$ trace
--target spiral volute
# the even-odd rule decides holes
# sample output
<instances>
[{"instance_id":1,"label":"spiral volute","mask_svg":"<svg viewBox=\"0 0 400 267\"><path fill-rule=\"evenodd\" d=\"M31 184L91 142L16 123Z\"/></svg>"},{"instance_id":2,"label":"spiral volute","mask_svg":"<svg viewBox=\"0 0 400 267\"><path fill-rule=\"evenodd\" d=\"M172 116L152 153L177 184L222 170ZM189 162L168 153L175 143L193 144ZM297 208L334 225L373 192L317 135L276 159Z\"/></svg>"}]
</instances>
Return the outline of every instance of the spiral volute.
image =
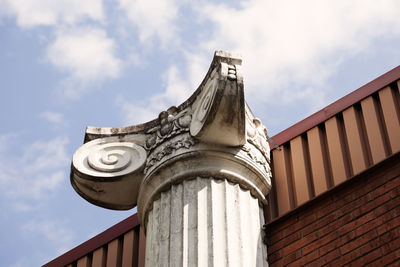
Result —
<instances>
[{"instance_id":1,"label":"spiral volute","mask_svg":"<svg viewBox=\"0 0 400 267\"><path fill-rule=\"evenodd\" d=\"M73 165L78 171L86 175L100 177L112 177L124 175L137 171L145 164L146 158L146 152L144 148L132 142L117 141L111 140L104 140L108 138L101 138L103 139L98 139L88 142L76 151L73 157Z\"/></svg>"}]
</instances>

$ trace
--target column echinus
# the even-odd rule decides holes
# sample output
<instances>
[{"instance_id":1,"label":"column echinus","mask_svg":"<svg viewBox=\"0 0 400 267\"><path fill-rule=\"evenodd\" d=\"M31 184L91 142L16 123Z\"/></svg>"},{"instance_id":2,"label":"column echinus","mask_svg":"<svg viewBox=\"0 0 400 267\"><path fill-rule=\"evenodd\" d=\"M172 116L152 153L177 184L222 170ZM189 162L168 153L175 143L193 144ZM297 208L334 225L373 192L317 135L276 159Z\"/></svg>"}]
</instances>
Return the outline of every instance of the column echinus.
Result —
<instances>
[{"instance_id":1,"label":"column echinus","mask_svg":"<svg viewBox=\"0 0 400 267\"><path fill-rule=\"evenodd\" d=\"M199 87L189 99L180 105L161 112L156 119L139 125L116 128L105 128L87 127L85 135L85 143L74 153L71 174L71 183L78 194L91 203L106 208L121 210L137 207L140 221L145 228L146 238L146 266L267 266L267 250L263 240L263 206L267 203L265 198L271 189L270 154L269 146L266 140L266 129L259 119L255 118L244 99L241 59L238 55L217 50L206 76Z\"/></svg>"}]
</instances>

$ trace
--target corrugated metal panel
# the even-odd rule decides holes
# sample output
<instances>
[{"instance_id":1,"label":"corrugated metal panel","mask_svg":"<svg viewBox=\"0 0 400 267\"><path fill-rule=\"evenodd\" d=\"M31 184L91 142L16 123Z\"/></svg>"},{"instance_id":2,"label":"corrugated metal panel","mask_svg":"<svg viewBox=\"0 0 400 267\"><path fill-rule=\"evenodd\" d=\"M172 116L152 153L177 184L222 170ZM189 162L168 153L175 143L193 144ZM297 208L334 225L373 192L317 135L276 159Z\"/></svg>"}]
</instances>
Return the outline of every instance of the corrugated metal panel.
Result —
<instances>
[{"instance_id":1,"label":"corrugated metal panel","mask_svg":"<svg viewBox=\"0 0 400 267\"><path fill-rule=\"evenodd\" d=\"M284 143L279 143L281 150L276 149L272 150L273 190L270 198L270 207L266 209L268 219L272 220L303 204L316 196L321 194L381 161L400 150L400 107L399 80L374 91L371 95L358 94L364 96L342 110L338 110L332 117L328 117L312 127L308 125L304 132L291 133L287 131L283 132L284 137L276 136L271 139L275 140L285 140ZM302 128L302 125L291 128L297 130ZM338 102L347 101L346 97Z\"/></svg>"},{"instance_id":2,"label":"corrugated metal panel","mask_svg":"<svg viewBox=\"0 0 400 267\"><path fill-rule=\"evenodd\" d=\"M137 214L135 214L93 238L46 264L45 267L61 266L80 267L104 267L135 266L144 267L145 251L145 237L143 229L140 226L138 221Z\"/></svg>"}]
</instances>

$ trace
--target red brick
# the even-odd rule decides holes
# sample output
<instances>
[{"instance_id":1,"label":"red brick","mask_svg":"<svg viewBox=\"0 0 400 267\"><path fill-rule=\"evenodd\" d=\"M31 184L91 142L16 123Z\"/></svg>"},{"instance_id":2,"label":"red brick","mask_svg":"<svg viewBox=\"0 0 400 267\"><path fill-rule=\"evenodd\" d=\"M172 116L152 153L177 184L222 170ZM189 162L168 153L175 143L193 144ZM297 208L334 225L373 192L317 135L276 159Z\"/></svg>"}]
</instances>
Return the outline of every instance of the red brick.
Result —
<instances>
[{"instance_id":1,"label":"red brick","mask_svg":"<svg viewBox=\"0 0 400 267\"><path fill-rule=\"evenodd\" d=\"M382 214L387 212L400 205L400 197L395 197L397 198L392 199L389 201L385 203L386 204L379 207L374 210L376 215L376 216L380 216Z\"/></svg>"},{"instance_id":2,"label":"red brick","mask_svg":"<svg viewBox=\"0 0 400 267\"><path fill-rule=\"evenodd\" d=\"M305 226L301 223L297 223L293 224L283 230L283 237L285 237L295 232L300 230L300 229Z\"/></svg>"},{"instance_id":3,"label":"red brick","mask_svg":"<svg viewBox=\"0 0 400 267\"><path fill-rule=\"evenodd\" d=\"M361 255L359 250L354 250L349 253L345 255L340 256L340 257L329 264L331 266L342 266L352 261L357 258Z\"/></svg>"},{"instance_id":4,"label":"red brick","mask_svg":"<svg viewBox=\"0 0 400 267\"><path fill-rule=\"evenodd\" d=\"M365 266L369 266L373 267L377 266L389 266L389 264L398 264L393 266L399 266L400 256L400 251L394 251L389 254L386 255L381 258L378 259L373 262L372 262Z\"/></svg>"},{"instance_id":5,"label":"red brick","mask_svg":"<svg viewBox=\"0 0 400 267\"><path fill-rule=\"evenodd\" d=\"M319 235L320 237L325 235L337 229L346 224L352 220L352 215L350 214L348 214L344 216L339 218L336 220L328 224L324 227L319 230Z\"/></svg>"},{"instance_id":6,"label":"red brick","mask_svg":"<svg viewBox=\"0 0 400 267\"><path fill-rule=\"evenodd\" d=\"M379 177L374 179L367 179L367 180L363 182L359 182L354 188L355 189L350 189L348 193L352 193L356 192L357 197L362 196L370 192L376 188L386 183L386 178L383 173L378 175L380 176Z\"/></svg>"},{"instance_id":7,"label":"red brick","mask_svg":"<svg viewBox=\"0 0 400 267\"><path fill-rule=\"evenodd\" d=\"M359 217L360 216L368 212L377 207L382 205L384 203L390 201L391 198L390 197L387 193L386 195L379 196L379 197L362 206L354 212L357 213Z\"/></svg>"},{"instance_id":8,"label":"red brick","mask_svg":"<svg viewBox=\"0 0 400 267\"><path fill-rule=\"evenodd\" d=\"M336 210L337 208L336 203L332 203L328 205L324 207L323 207L319 210L318 210L316 214L318 219L323 217L328 214Z\"/></svg>"},{"instance_id":9,"label":"red brick","mask_svg":"<svg viewBox=\"0 0 400 267\"><path fill-rule=\"evenodd\" d=\"M400 185L398 181L400 179L395 179L390 181L378 187L374 190L372 192L373 196L376 197L384 194Z\"/></svg>"},{"instance_id":10,"label":"red brick","mask_svg":"<svg viewBox=\"0 0 400 267\"><path fill-rule=\"evenodd\" d=\"M267 226L266 231L266 233L268 244L273 244L277 242L283 238L283 232L281 231L276 231L273 229L269 229Z\"/></svg>"},{"instance_id":11,"label":"red brick","mask_svg":"<svg viewBox=\"0 0 400 267\"><path fill-rule=\"evenodd\" d=\"M298 215L298 221L300 222L304 220L308 220L310 222L315 220L316 218L315 214L316 210L320 207L322 203L320 202L315 204L312 209L306 209ZM310 218L314 218L310 220Z\"/></svg>"},{"instance_id":12,"label":"red brick","mask_svg":"<svg viewBox=\"0 0 400 267\"><path fill-rule=\"evenodd\" d=\"M320 247L319 252L320 250L320 255L322 256L331 251L354 239L356 235L355 236L355 231L352 231L348 233L335 240L335 242L331 242L325 245Z\"/></svg>"},{"instance_id":13,"label":"red brick","mask_svg":"<svg viewBox=\"0 0 400 267\"><path fill-rule=\"evenodd\" d=\"M366 254L350 263L350 266L359 267L359 266L363 266L376 259L381 256L381 252L379 248L375 250L367 254Z\"/></svg>"},{"instance_id":14,"label":"red brick","mask_svg":"<svg viewBox=\"0 0 400 267\"><path fill-rule=\"evenodd\" d=\"M274 232L278 232L283 230L294 224L298 221L298 217L296 216L291 216L279 222L280 223L267 224L267 230L273 231Z\"/></svg>"},{"instance_id":15,"label":"red brick","mask_svg":"<svg viewBox=\"0 0 400 267\"><path fill-rule=\"evenodd\" d=\"M377 230L378 234L381 235L384 233L389 231L394 228L399 226L400 224L400 218L398 217L393 218L393 219L378 227Z\"/></svg>"},{"instance_id":16,"label":"red brick","mask_svg":"<svg viewBox=\"0 0 400 267\"><path fill-rule=\"evenodd\" d=\"M335 220L337 217L338 216L334 213L332 213L320 219L314 223L306 227L301 230L303 236L307 235L323 227L332 222L335 222Z\"/></svg>"},{"instance_id":17,"label":"red brick","mask_svg":"<svg viewBox=\"0 0 400 267\"><path fill-rule=\"evenodd\" d=\"M393 218L396 217L400 216L400 205L398 206L389 212L391 213Z\"/></svg>"},{"instance_id":18,"label":"red brick","mask_svg":"<svg viewBox=\"0 0 400 267\"><path fill-rule=\"evenodd\" d=\"M346 224L340 228L338 230L339 234L341 235L346 233L352 230L357 228L358 226L362 225L375 218L375 216L373 212L370 212Z\"/></svg>"},{"instance_id":19,"label":"red brick","mask_svg":"<svg viewBox=\"0 0 400 267\"><path fill-rule=\"evenodd\" d=\"M286 266L304 266L313 261L317 259L319 255L317 250L313 252L308 254L309 255L303 256L297 260Z\"/></svg>"},{"instance_id":20,"label":"red brick","mask_svg":"<svg viewBox=\"0 0 400 267\"><path fill-rule=\"evenodd\" d=\"M310 264L306 265L309 266L325 266L331 262L332 261L341 257L340 252L337 250L335 250L325 255L320 257L319 259L315 261Z\"/></svg>"},{"instance_id":21,"label":"red brick","mask_svg":"<svg viewBox=\"0 0 400 267\"><path fill-rule=\"evenodd\" d=\"M353 200L352 197L353 197L351 193L353 189L353 191L357 189L358 187L357 183L354 187L349 189L340 191L333 195L332 198L335 203L340 206L344 203L347 203Z\"/></svg>"},{"instance_id":22,"label":"red brick","mask_svg":"<svg viewBox=\"0 0 400 267\"><path fill-rule=\"evenodd\" d=\"M400 237L399 231L398 230L400 229L394 229L381 235L380 236L380 241L381 239L383 243L386 243L391 241L395 239Z\"/></svg>"},{"instance_id":23,"label":"red brick","mask_svg":"<svg viewBox=\"0 0 400 267\"><path fill-rule=\"evenodd\" d=\"M392 252L397 250L400 251L400 238L396 238L390 242L383 245L381 249L382 249L382 251L383 255L390 254Z\"/></svg>"},{"instance_id":24,"label":"red brick","mask_svg":"<svg viewBox=\"0 0 400 267\"><path fill-rule=\"evenodd\" d=\"M280 267L280 266L284 266L300 258L301 256L301 255L300 251L297 251L295 252L283 257L278 261L271 264L270 265L271 267L275 266Z\"/></svg>"},{"instance_id":25,"label":"red brick","mask_svg":"<svg viewBox=\"0 0 400 267\"><path fill-rule=\"evenodd\" d=\"M400 244L396 244L396 240L400 240L397 231L393 231L386 233L386 234L372 240L367 243L360 248L362 254L364 255L372 253L370 251L374 249L378 249L383 252L381 253L384 255L396 249Z\"/></svg>"},{"instance_id":26,"label":"red brick","mask_svg":"<svg viewBox=\"0 0 400 267\"><path fill-rule=\"evenodd\" d=\"M364 255L377 248L380 248L382 246L382 242L379 237L376 238L368 242L364 245L360 247L360 251L362 255Z\"/></svg>"},{"instance_id":27,"label":"red brick","mask_svg":"<svg viewBox=\"0 0 400 267\"><path fill-rule=\"evenodd\" d=\"M319 213L324 210L329 208L334 210L336 205L332 198L332 195L327 195L323 197L322 197L312 205L312 207L307 208L307 211L299 215L302 216L308 216L307 214L315 213L317 216L317 218L320 218L322 216L318 216ZM299 217L299 220L301 220L301 217Z\"/></svg>"},{"instance_id":28,"label":"red brick","mask_svg":"<svg viewBox=\"0 0 400 267\"><path fill-rule=\"evenodd\" d=\"M390 192L390 197L393 198L397 198L395 197L400 196L400 187L397 187L391 191Z\"/></svg>"},{"instance_id":29,"label":"red brick","mask_svg":"<svg viewBox=\"0 0 400 267\"><path fill-rule=\"evenodd\" d=\"M312 233L309 235L305 236L293 243L283 248L283 253L284 255L288 255L294 251L297 250L299 250L306 245L312 242L318 238L317 233Z\"/></svg>"},{"instance_id":30,"label":"red brick","mask_svg":"<svg viewBox=\"0 0 400 267\"><path fill-rule=\"evenodd\" d=\"M398 257L398 259L391 263L386 266L388 267L399 267L400 265L400 260Z\"/></svg>"},{"instance_id":31,"label":"red brick","mask_svg":"<svg viewBox=\"0 0 400 267\"><path fill-rule=\"evenodd\" d=\"M288 264L292 266L338 266L347 265L362 266L366 265L377 266L383 266L387 264L399 264L392 262L400 258L400 178L391 168L378 171L360 179L348 186L343 186L340 191L333 191L326 196L313 202L306 209L301 209L291 218L276 222L267 232L268 240L269 263L273 266L283 266Z\"/></svg>"},{"instance_id":32,"label":"red brick","mask_svg":"<svg viewBox=\"0 0 400 267\"><path fill-rule=\"evenodd\" d=\"M320 247L328 243L329 242L331 242L337 238L337 234L336 232L332 232L331 234L326 235L322 238L320 238L313 242L309 244L302 248L302 254L305 255L311 252L312 251L316 250Z\"/></svg>"},{"instance_id":33,"label":"red brick","mask_svg":"<svg viewBox=\"0 0 400 267\"><path fill-rule=\"evenodd\" d=\"M377 237L377 234L375 230L371 230L373 231L368 232L365 234L356 238L340 247L340 250L343 255L348 253L353 250L359 247L369 241Z\"/></svg>"},{"instance_id":34,"label":"red brick","mask_svg":"<svg viewBox=\"0 0 400 267\"><path fill-rule=\"evenodd\" d=\"M282 250L279 250L273 253L270 253L267 249L268 253L268 261L270 264L277 261L277 260L281 259L283 255Z\"/></svg>"},{"instance_id":35,"label":"red brick","mask_svg":"<svg viewBox=\"0 0 400 267\"><path fill-rule=\"evenodd\" d=\"M370 201L371 201L371 196L370 194L366 194L366 195L360 197L356 196L354 197L355 199L351 202L346 203L346 205L343 205L337 212L342 214L340 215L344 215L364 205Z\"/></svg>"},{"instance_id":36,"label":"red brick","mask_svg":"<svg viewBox=\"0 0 400 267\"><path fill-rule=\"evenodd\" d=\"M356 229L356 233L358 237L359 236L365 233L374 228L376 228L379 226L392 219L392 213L386 213L381 216L370 221Z\"/></svg>"},{"instance_id":37,"label":"red brick","mask_svg":"<svg viewBox=\"0 0 400 267\"><path fill-rule=\"evenodd\" d=\"M275 243L268 246L268 252L269 250L271 254L272 253L277 250L289 245L290 244L301 238L300 232L296 232Z\"/></svg>"}]
</instances>

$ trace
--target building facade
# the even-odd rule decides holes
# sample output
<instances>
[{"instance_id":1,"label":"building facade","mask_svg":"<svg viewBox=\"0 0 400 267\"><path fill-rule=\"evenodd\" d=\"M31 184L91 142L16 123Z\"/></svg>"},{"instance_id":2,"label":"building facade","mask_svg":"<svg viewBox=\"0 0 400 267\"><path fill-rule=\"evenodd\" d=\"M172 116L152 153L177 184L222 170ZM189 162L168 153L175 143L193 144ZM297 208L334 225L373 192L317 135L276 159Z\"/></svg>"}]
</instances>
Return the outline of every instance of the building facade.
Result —
<instances>
[{"instance_id":1,"label":"building facade","mask_svg":"<svg viewBox=\"0 0 400 267\"><path fill-rule=\"evenodd\" d=\"M253 177L240 180L237 176L214 171L208 177L199 168L188 175L186 167L192 171L194 164L209 166L214 163L198 161L184 165L168 165L170 158L165 161L167 170L175 169L184 170L186 177L195 175L195 179L180 178L167 186L157 186L162 182L152 183L146 193L126 191L122 198L99 198L97 194L102 191L114 193L107 188L91 185L93 190L87 192L75 183L84 176L79 168L71 174L73 186L84 198L97 205L115 208L131 207L142 201L142 207L153 206L148 209L139 207L139 213L130 217L45 265L50 266L146 266L175 266L171 259L178 258L192 266L264 266L305 266L348 265L359 266L394 265L399 264L400 252L400 154L400 66L394 69L282 132L272 138L270 158L261 152L269 145L247 138L256 134L264 138L262 124L249 112L241 95L240 61L236 56L216 53L207 76L193 97L172 112L162 113L152 127L161 132L167 120L182 128L182 124L175 123L176 117L185 123L185 117L178 114L191 114L190 126L196 117L200 118L190 134L202 142L223 145L223 151L209 153L211 148L193 145L197 150L206 151L204 158L212 158L216 165L228 166L232 172L239 173L246 169L242 176ZM180 231L164 233L161 225L149 222L157 213L161 222L162 212L168 203L168 210L185 203L164 202L164 198L174 199L165 193L169 190L176 195L179 183L190 192L199 192L201 188L218 188L225 199L225 215L239 220L221 220L217 223L225 226L226 241L218 247L226 257L220 259L210 238L205 248L198 245L201 232L194 233L191 229L201 229L199 219L190 228L190 218L210 217L200 213L198 208L194 213L188 212L180 227L182 235L175 240L171 239L172 234ZM115 129L89 129L84 137L86 143L115 136ZM227 116L219 118L214 114L236 114L231 119L237 124L217 136L213 129L225 121ZM208 122L204 123L210 111L200 112L198 107L209 106L210 90L212 99L223 93L218 104ZM251 205L242 206L250 200L264 208L264 216L258 218L256 204L253 213L228 213L236 208L240 211L250 209ZM135 128L119 128L120 139L129 132L142 134L145 127L140 126ZM239 152L242 161L234 160L238 165L233 166L224 158L227 153L231 155ZM148 167L155 150L147 150L147 161L143 169L151 172L154 164ZM154 143L162 144L162 152L172 143L165 144L165 140L173 140L173 136ZM163 169L158 177L176 177L172 173ZM152 195L155 187L158 195L145 202L141 196ZM166 251L154 246L168 240ZM258 149L252 154L246 146L247 142ZM201 199L188 199L186 204L201 203ZM187 240L188 244L174 247L180 240ZM177 149L179 153L168 156L179 156L185 144ZM238 107L226 113L226 106ZM137 188L141 180L129 186ZM238 203L235 207L228 208L229 203ZM212 227L213 231L207 237L220 230ZM250 265L247 258L256 258ZM246 246L255 248L251 250L241 249ZM232 129L242 129L232 135ZM169 216L169 225L175 225ZM197 248L195 252L190 250L189 246ZM211 203L213 198L203 197ZM187 134L183 129L178 135ZM242 235L231 234L243 231ZM184 162L194 160L182 158ZM272 179L268 180L271 169ZM157 132L158 138L164 134ZM214 177L208 180L199 178ZM199 131L204 133L196 137ZM187 113L188 107L193 108Z\"/></svg>"}]
</instances>

